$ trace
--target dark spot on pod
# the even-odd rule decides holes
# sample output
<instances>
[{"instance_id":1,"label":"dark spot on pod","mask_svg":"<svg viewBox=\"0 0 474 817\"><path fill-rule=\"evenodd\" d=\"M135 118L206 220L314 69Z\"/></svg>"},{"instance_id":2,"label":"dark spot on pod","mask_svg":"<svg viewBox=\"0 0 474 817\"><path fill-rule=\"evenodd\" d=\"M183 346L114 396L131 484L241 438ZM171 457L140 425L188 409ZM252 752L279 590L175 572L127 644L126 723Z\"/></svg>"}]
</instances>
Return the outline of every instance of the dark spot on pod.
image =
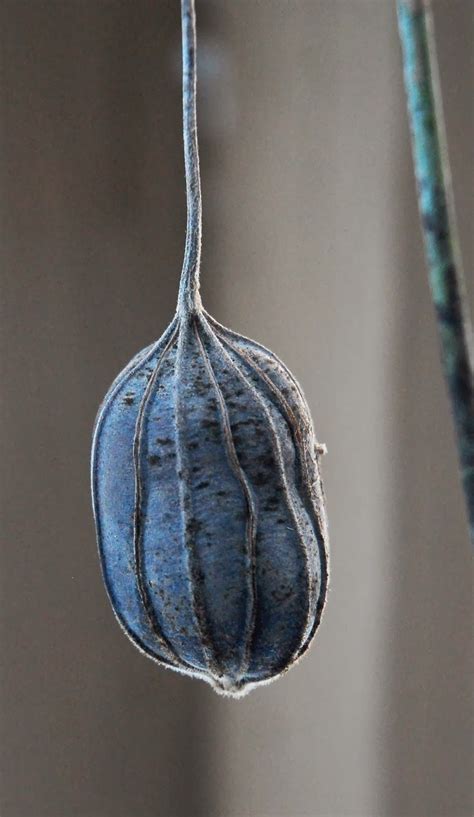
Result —
<instances>
[{"instance_id":1,"label":"dark spot on pod","mask_svg":"<svg viewBox=\"0 0 474 817\"><path fill-rule=\"evenodd\" d=\"M187 521L186 530L188 530L186 531L192 535L198 533L202 526L202 523L198 520L194 518L192 518Z\"/></svg>"},{"instance_id":2,"label":"dark spot on pod","mask_svg":"<svg viewBox=\"0 0 474 817\"><path fill-rule=\"evenodd\" d=\"M220 426L219 422L215 420L211 420L205 419L201 422L201 427L205 429L214 428L219 428Z\"/></svg>"},{"instance_id":3,"label":"dark spot on pod","mask_svg":"<svg viewBox=\"0 0 474 817\"><path fill-rule=\"evenodd\" d=\"M290 588L285 588L284 586L280 586L280 588L272 591L272 596L277 602L281 602L285 601L290 598L293 594L293 590Z\"/></svg>"}]
</instances>

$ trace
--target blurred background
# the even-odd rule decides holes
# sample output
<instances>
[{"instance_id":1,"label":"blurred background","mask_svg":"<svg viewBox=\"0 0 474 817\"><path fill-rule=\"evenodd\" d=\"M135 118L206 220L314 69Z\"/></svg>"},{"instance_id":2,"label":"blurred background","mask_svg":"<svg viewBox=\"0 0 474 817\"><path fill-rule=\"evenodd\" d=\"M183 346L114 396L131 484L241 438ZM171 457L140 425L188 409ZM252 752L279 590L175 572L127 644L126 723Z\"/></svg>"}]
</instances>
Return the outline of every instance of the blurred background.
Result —
<instances>
[{"instance_id":1,"label":"blurred background","mask_svg":"<svg viewBox=\"0 0 474 817\"><path fill-rule=\"evenodd\" d=\"M220 698L205 685L160 669L137 652L116 624L101 581L89 495L89 443L96 409L114 376L135 353L161 334L174 312L184 242L185 200L181 129L179 0L1 0L0 175L2 310L2 463L1 636L2 666L1 817L469 817L472 813L472 566L450 418L440 367L416 208L394 2L383 0L198 0L199 119L204 202L203 299L218 320L274 349L301 381L312 409L317 433L330 452L323 462L332 547L332 587L323 625L308 656L285 677L237 702ZM439 55L462 243L471 294L473 261L473 3L469 0L435 0Z\"/></svg>"}]
</instances>

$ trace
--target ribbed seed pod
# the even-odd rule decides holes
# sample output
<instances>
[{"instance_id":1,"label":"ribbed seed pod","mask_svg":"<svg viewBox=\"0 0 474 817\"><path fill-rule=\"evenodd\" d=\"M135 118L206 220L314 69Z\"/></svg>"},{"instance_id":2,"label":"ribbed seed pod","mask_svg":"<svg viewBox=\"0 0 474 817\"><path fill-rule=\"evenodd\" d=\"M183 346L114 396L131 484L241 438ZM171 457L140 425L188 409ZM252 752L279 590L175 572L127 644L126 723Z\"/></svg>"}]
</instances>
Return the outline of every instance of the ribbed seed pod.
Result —
<instances>
[{"instance_id":1,"label":"ribbed seed pod","mask_svg":"<svg viewBox=\"0 0 474 817\"><path fill-rule=\"evenodd\" d=\"M93 496L99 548L105 583L117 618L137 647L166 667L209 681L217 691L237 696L280 675L305 652L317 628L325 601L328 583L326 518L318 464L321 448L316 444L309 411L299 385L279 359L264 347L221 326L202 309L199 294L201 203L195 114L195 20L192 0L182 0L184 129L188 211L186 251L176 316L160 340L138 354L115 380L100 409L95 428L92 461Z\"/></svg>"}]
</instances>

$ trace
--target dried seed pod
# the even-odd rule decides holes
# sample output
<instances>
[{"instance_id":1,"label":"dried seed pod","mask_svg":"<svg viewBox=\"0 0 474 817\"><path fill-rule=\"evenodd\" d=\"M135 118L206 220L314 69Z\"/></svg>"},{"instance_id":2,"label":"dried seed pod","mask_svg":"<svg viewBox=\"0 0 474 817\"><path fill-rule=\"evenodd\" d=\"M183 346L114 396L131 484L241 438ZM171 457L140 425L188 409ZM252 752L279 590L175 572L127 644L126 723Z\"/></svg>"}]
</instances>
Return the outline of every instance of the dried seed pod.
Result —
<instances>
[{"instance_id":1,"label":"dried seed pod","mask_svg":"<svg viewBox=\"0 0 474 817\"><path fill-rule=\"evenodd\" d=\"M309 411L299 386L282 362L266 348L221 326L202 309L199 293L201 203L195 115L195 26L193 2L182 0L183 24L184 129L188 209L187 243L176 316L160 340L138 354L114 382L100 409L94 433L92 472L94 508L104 579L116 616L128 635L140 649L163 665L210 682L218 691L237 696L280 675L306 651L320 620L327 592L327 536L323 493L319 473L320 447L316 444Z\"/></svg>"}]
</instances>

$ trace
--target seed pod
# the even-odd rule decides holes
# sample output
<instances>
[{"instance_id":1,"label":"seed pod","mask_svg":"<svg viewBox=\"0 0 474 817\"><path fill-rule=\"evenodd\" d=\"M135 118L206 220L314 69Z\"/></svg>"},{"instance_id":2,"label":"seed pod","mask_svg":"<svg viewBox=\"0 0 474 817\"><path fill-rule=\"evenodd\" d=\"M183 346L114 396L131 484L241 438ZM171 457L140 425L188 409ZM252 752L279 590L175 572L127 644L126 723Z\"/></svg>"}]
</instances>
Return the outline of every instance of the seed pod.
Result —
<instances>
[{"instance_id":1,"label":"seed pod","mask_svg":"<svg viewBox=\"0 0 474 817\"><path fill-rule=\"evenodd\" d=\"M299 385L280 360L262 346L221 326L202 309L199 293L201 206L195 118L195 45L194 10L191 0L183 0L184 123L189 225L177 314L161 339L138 354L112 384L99 412L94 433L92 472L94 507L103 575L114 611L124 630L141 650L165 666L210 682L217 691L237 696L280 675L305 652L319 623L327 592L327 537L323 493L318 469L321 448L316 444L309 411Z\"/></svg>"}]
</instances>

